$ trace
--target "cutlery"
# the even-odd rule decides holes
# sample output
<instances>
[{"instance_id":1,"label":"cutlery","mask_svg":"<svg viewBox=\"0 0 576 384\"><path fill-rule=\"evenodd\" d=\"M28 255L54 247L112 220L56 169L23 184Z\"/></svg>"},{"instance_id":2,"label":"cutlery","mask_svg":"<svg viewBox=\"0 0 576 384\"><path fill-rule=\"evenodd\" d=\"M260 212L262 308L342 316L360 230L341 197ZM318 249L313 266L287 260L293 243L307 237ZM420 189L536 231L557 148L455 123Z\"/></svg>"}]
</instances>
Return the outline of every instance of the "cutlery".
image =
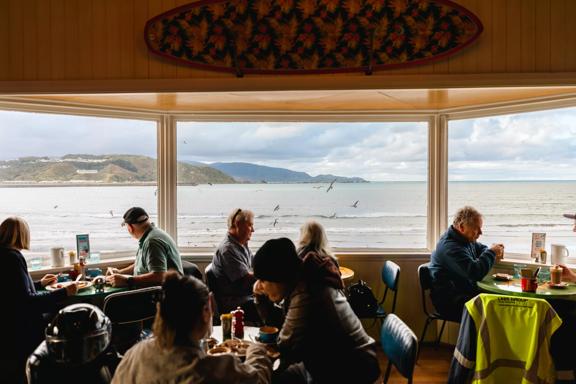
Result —
<instances>
[{"instance_id":1,"label":"cutlery","mask_svg":"<svg viewBox=\"0 0 576 384\"><path fill-rule=\"evenodd\" d=\"M75 282L79 282L83 275L84 274L79 274L75 280Z\"/></svg>"},{"instance_id":2,"label":"cutlery","mask_svg":"<svg viewBox=\"0 0 576 384\"><path fill-rule=\"evenodd\" d=\"M538 278L537 277L541 269L541 267L538 267L534 273L534 278Z\"/></svg>"}]
</instances>

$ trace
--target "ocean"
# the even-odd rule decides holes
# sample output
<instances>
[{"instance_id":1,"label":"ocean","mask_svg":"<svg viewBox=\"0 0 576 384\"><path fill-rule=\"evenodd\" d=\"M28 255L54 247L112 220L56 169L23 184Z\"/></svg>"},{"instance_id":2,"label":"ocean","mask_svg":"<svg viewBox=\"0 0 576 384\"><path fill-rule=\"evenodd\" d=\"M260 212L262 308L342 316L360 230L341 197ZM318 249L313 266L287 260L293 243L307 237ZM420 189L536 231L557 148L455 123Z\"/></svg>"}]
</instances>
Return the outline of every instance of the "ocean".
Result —
<instances>
[{"instance_id":1,"label":"ocean","mask_svg":"<svg viewBox=\"0 0 576 384\"><path fill-rule=\"evenodd\" d=\"M327 191L328 184L243 184L182 186L178 187L178 242L180 246L202 249L215 247L224 238L228 213L237 207L254 210L255 215L255 231L250 245L257 246L267 239L285 236L297 241L300 226L309 218L318 220L325 226L331 245L335 248L426 248L426 235L427 187L425 182L373 182L353 184L334 184L333 190ZM75 250L75 234L89 233L92 251L135 250L138 245L121 225L122 215L130 206L141 206L148 210L154 221L157 215L155 186L100 186L90 187L69 186L65 187L36 187L0 188L0 220L11 215L23 216L31 226L31 255L48 254L48 249L56 245ZM484 234L479 240L484 243L503 242L507 252L530 253L531 232L545 232L547 246L553 243L566 244L576 257L576 233L572 232L573 222L562 217L563 212L576 212L576 181L540 182L450 182L449 187L449 221L457 208L467 204L474 206L484 214Z\"/></svg>"}]
</instances>

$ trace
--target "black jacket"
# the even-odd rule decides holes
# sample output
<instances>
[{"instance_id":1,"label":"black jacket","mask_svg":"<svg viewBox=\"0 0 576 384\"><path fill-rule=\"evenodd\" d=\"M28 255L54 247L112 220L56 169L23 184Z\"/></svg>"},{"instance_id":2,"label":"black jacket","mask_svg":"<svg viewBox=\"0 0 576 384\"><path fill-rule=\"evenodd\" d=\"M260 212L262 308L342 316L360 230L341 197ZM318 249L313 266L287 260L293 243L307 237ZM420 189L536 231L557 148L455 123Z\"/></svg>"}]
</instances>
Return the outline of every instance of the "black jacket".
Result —
<instances>
[{"instance_id":1,"label":"black jacket","mask_svg":"<svg viewBox=\"0 0 576 384\"><path fill-rule=\"evenodd\" d=\"M20 251L0 246L0 258L4 267L3 290L5 301L3 314L0 318L0 327L3 331L1 354L2 359L13 359L26 358L38 345L44 338L44 332L45 322L41 314L56 310L58 301L66 297L66 289L59 289L51 292L43 291L38 292L36 288L40 288L40 284L33 282L28 272L26 262Z\"/></svg>"}]
</instances>

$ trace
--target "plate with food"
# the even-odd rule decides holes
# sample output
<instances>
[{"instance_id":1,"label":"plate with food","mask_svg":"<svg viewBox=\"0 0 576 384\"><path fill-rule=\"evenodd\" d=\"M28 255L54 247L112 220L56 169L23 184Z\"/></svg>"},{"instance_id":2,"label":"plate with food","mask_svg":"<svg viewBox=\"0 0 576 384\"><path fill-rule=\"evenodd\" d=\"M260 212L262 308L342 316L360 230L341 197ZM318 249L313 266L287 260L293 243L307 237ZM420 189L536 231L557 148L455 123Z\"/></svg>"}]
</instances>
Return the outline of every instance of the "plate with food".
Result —
<instances>
[{"instance_id":1,"label":"plate with food","mask_svg":"<svg viewBox=\"0 0 576 384\"><path fill-rule=\"evenodd\" d=\"M557 283L557 284L550 282L549 285L550 288L557 289L563 289L568 287L569 286L568 283L564 282Z\"/></svg>"},{"instance_id":2,"label":"plate with food","mask_svg":"<svg viewBox=\"0 0 576 384\"><path fill-rule=\"evenodd\" d=\"M496 273L492 275L492 276L494 280L503 281L509 281L513 280L513 276L509 274L503 273Z\"/></svg>"},{"instance_id":3,"label":"plate with food","mask_svg":"<svg viewBox=\"0 0 576 384\"><path fill-rule=\"evenodd\" d=\"M45 289L49 291L57 290L58 289L67 287L69 285L74 283L73 281L69 281L67 282L59 282L46 286ZM80 282L75 282L77 283L78 291L86 289L91 287L92 286L92 282L86 281L78 281Z\"/></svg>"}]
</instances>

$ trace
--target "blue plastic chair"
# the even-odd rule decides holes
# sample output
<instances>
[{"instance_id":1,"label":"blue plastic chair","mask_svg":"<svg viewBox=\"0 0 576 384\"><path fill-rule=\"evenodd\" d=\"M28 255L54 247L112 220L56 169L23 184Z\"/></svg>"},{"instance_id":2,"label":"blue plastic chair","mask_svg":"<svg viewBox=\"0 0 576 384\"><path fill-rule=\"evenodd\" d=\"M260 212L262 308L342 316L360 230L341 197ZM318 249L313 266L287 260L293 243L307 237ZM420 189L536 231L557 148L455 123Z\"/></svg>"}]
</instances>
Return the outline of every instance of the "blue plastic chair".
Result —
<instances>
[{"instance_id":1,"label":"blue plastic chair","mask_svg":"<svg viewBox=\"0 0 576 384\"><path fill-rule=\"evenodd\" d=\"M381 270L381 279L385 286L385 289L382 297L379 302L375 313L371 316L362 316L362 318L372 318L376 321L379 320L381 325L383 319L390 313L394 313L396 305L400 273L400 268L394 261L386 260ZM385 308L386 299L389 291L393 293L392 305L390 312L387 312Z\"/></svg>"},{"instance_id":2,"label":"blue plastic chair","mask_svg":"<svg viewBox=\"0 0 576 384\"><path fill-rule=\"evenodd\" d=\"M418 339L412 330L397 316L393 314L390 314L384 318L382 325L380 337L382 348L388 359L388 363L383 383L387 383L391 372L392 365L394 365L400 374L404 377L408 379L408 383L412 383L415 364L416 363L418 347Z\"/></svg>"}]
</instances>

